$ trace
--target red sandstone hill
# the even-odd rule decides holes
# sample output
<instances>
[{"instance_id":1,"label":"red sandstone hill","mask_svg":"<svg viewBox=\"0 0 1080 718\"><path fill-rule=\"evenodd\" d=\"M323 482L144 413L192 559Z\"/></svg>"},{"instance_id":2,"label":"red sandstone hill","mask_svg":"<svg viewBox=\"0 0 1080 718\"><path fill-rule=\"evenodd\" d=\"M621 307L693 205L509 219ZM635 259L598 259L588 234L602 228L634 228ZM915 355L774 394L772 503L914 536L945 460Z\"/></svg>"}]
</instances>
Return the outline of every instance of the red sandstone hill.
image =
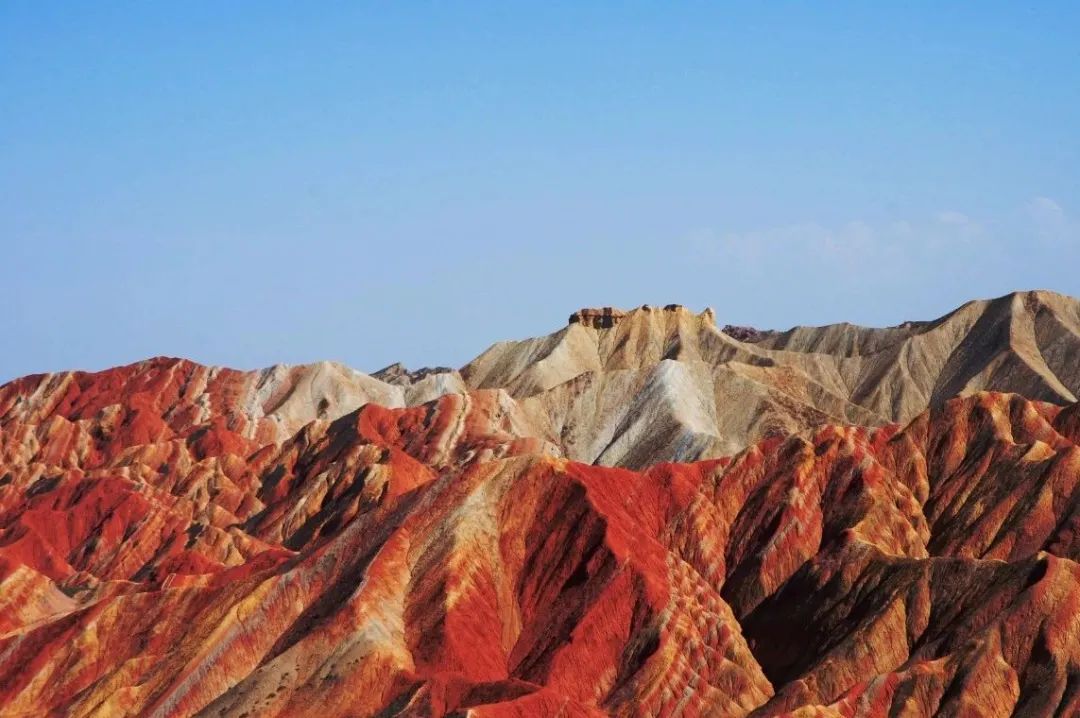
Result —
<instances>
[{"instance_id":1,"label":"red sandstone hill","mask_svg":"<svg viewBox=\"0 0 1080 718\"><path fill-rule=\"evenodd\" d=\"M995 354L983 379L899 422L820 422L796 413L791 432L773 431L734 454L690 463L656 462L670 452L661 418L620 436L646 466L634 471L569 458L609 423L577 423L573 442L530 402L525 382L480 389L479 368L517 367L521 350L500 350L462 372L470 392L452 371L409 373L398 366L373 379L333 364L238 373L164 358L102 372L33 376L0 388L0 716L894 716L971 715L1070 716L1080 712L1080 406L1065 397L982 391L975 384L1031 377L1009 367L1013 350L1036 347L1060 383L1080 374L1061 299L1050 310L1008 299L1005 316L1035 316L1032 343L976 333ZM940 322L872 333L868 330L742 334L768 351L829 357L875 355L940 328ZM608 375L635 355L643 367L654 336L687 338L679 310L651 310L663 334L612 313L577 317L609 364L590 372ZM641 395L639 407L669 407L677 419L699 410L670 404L693 396L693 383L677 392ZM534 377L567 363L555 345L533 355ZM597 381L591 388L542 405L582 407ZM981 365L973 338L961 352L953 366ZM953 370L937 386L960 386ZM630 387L611 375L601 385Z\"/></svg>"}]
</instances>

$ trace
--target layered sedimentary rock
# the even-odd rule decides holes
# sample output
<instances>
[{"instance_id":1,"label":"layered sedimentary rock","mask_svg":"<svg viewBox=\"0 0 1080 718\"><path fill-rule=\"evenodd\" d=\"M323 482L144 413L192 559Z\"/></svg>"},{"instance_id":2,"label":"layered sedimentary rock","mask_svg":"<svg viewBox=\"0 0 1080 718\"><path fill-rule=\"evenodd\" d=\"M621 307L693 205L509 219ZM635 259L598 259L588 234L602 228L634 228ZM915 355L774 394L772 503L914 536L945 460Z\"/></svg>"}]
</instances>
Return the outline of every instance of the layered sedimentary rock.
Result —
<instances>
[{"instance_id":1,"label":"layered sedimentary rock","mask_svg":"<svg viewBox=\"0 0 1080 718\"><path fill-rule=\"evenodd\" d=\"M681 306L645 307L626 312L610 309L584 309L574 313L567 328L545 337L497 344L461 369L469 388L504 388L558 441L571 459L640 469L661 460L693 460L730 454L767 435L805 432L828 422L877 426L906 421L952 397L984 390L1006 391L1049 402L1070 404L1080 393L1080 301L1050 292L1023 292L991 300L971 302L935 321L911 322L882 330L844 324L773 332L728 326L718 330L712 309L697 314Z\"/></svg>"},{"instance_id":2,"label":"layered sedimentary rock","mask_svg":"<svg viewBox=\"0 0 1080 718\"><path fill-rule=\"evenodd\" d=\"M695 431L757 405L693 390L718 346L837 363L890 351L924 358L948 344L931 336L959 318L880 331L824 329L727 337L706 317L676 308L641 310L576 322L557 337L490 352L463 371L387 369L370 378L332 364L241 373L163 358L104 372L29 376L0 389L0 716L789 716L1074 715L1080 709L1080 406L1064 396L982 391L982 384L1030 379L1015 357L1050 387L1049 371L1068 392L1077 370L1067 299L1019 295L969 310L991 324L1004 304L1010 331L970 330L948 352L933 386L964 385L954 398L921 395L928 407L895 423L853 400L871 395L850 390L843 401L875 414L862 423L793 413L796 431L773 430L730 455L686 463L656 461L684 450L663 421L640 414L661 405ZM587 402L596 414L625 411L624 429L598 439L584 422L552 431L555 416L584 416ZM573 459L604 444L634 470ZM560 380L577 361L596 367ZM1027 316L1031 342L1019 341Z\"/></svg>"}]
</instances>

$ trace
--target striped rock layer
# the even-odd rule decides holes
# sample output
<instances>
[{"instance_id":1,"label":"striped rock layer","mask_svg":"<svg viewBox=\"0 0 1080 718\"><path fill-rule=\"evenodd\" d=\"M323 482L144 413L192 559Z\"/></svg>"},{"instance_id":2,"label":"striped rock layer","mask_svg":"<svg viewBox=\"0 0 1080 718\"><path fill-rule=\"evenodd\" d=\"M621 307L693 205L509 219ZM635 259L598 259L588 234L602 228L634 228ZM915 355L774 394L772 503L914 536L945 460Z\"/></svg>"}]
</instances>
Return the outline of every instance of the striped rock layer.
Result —
<instances>
[{"instance_id":1,"label":"striped rock layer","mask_svg":"<svg viewBox=\"0 0 1080 718\"><path fill-rule=\"evenodd\" d=\"M670 442L645 426L622 439L639 460L609 467L574 457L590 437L551 430L554 413L538 411L529 380L484 389L479 367L512 376L517 361L489 355L461 372L408 372L398 366L372 378L332 364L241 373L161 358L103 372L28 376L0 388L0 716L900 716L971 715L1072 716L1080 712L1080 406L1061 394L1033 397L966 386L902 421L820 422L762 436L731 455L672 464ZM667 308L581 314L568 330L591 332L607 365L647 330L648 343L700 315ZM878 334L817 337L797 331L744 335L771 353L864 356L883 351ZM1029 311L1044 365L1065 378L1077 360L1067 337L1044 328L1058 309ZM935 328L893 328L910 342ZM663 331L634 325L644 315Z\"/></svg>"},{"instance_id":2,"label":"striped rock layer","mask_svg":"<svg viewBox=\"0 0 1080 718\"><path fill-rule=\"evenodd\" d=\"M940 318L880 329L841 324L771 332L727 325L719 329L712 309L698 314L676 304L630 310L583 309L573 314L567 327L545 337L497 343L460 370L468 388L505 389L567 457L587 463L642 469L660 461L687 461L731 455L767 436L810 432L826 423L878 426L906 422L954 397L981 391L1004 391L1062 405L1080 399L1080 300L1040 291L1015 293L996 299L970 302Z\"/></svg>"}]
</instances>

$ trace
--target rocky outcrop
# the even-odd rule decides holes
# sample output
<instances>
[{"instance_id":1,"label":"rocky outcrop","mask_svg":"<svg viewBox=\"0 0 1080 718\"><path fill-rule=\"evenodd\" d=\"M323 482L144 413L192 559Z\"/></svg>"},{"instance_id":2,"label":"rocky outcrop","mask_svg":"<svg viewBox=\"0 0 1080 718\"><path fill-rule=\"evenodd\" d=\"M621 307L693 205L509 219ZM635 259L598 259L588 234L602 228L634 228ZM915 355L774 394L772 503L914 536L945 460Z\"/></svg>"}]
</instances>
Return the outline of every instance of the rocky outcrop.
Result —
<instances>
[{"instance_id":1,"label":"rocky outcrop","mask_svg":"<svg viewBox=\"0 0 1080 718\"><path fill-rule=\"evenodd\" d=\"M373 373L372 377L391 385L403 387L405 405L410 406L425 403L446 394L466 392L467 389L459 373L455 370L444 367L426 367L411 371L398 362Z\"/></svg>"},{"instance_id":2,"label":"rocky outcrop","mask_svg":"<svg viewBox=\"0 0 1080 718\"><path fill-rule=\"evenodd\" d=\"M604 307L600 308L583 308L570 315L569 325L580 324L596 329L610 329L632 313L611 307ZM660 309L655 308L650 305L643 305L638 309L632 311L650 313L659 311L673 313L685 312L687 308L678 304L669 304ZM700 316L705 321L715 324L715 317L712 308L707 308Z\"/></svg>"},{"instance_id":3,"label":"rocky outcrop","mask_svg":"<svg viewBox=\"0 0 1080 718\"><path fill-rule=\"evenodd\" d=\"M584 308L572 313L569 319L569 324L580 324L597 329L611 328L626 315L625 311L620 310L610 307L602 308Z\"/></svg>"},{"instance_id":4,"label":"rocky outcrop","mask_svg":"<svg viewBox=\"0 0 1080 718\"><path fill-rule=\"evenodd\" d=\"M720 330L725 334L739 341L753 343L759 341L765 337L766 333L752 327L739 325L734 325L726 324Z\"/></svg>"}]
</instances>

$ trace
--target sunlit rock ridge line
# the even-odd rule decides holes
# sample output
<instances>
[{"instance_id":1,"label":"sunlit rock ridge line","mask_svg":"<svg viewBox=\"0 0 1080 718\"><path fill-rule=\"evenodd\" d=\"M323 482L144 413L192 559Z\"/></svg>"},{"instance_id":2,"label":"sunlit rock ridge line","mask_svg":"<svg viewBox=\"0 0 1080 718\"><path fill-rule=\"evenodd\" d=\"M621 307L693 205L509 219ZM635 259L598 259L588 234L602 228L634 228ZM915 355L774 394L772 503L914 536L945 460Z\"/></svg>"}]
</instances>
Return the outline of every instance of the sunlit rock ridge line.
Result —
<instances>
[{"instance_id":1,"label":"sunlit rock ridge line","mask_svg":"<svg viewBox=\"0 0 1080 718\"><path fill-rule=\"evenodd\" d=\"M460 370L389 367L370 376L332 362L245 372L162 357L104 371L32 375L0 386L0 716L1048 716L1080 715L1080 301L1050 292L1026 292L967 304L939 319L879 329L842 325L777 332L718 324L716 313L671 306L581 309L551 336L497 343Z\"/></svg>"}]
</instances>

